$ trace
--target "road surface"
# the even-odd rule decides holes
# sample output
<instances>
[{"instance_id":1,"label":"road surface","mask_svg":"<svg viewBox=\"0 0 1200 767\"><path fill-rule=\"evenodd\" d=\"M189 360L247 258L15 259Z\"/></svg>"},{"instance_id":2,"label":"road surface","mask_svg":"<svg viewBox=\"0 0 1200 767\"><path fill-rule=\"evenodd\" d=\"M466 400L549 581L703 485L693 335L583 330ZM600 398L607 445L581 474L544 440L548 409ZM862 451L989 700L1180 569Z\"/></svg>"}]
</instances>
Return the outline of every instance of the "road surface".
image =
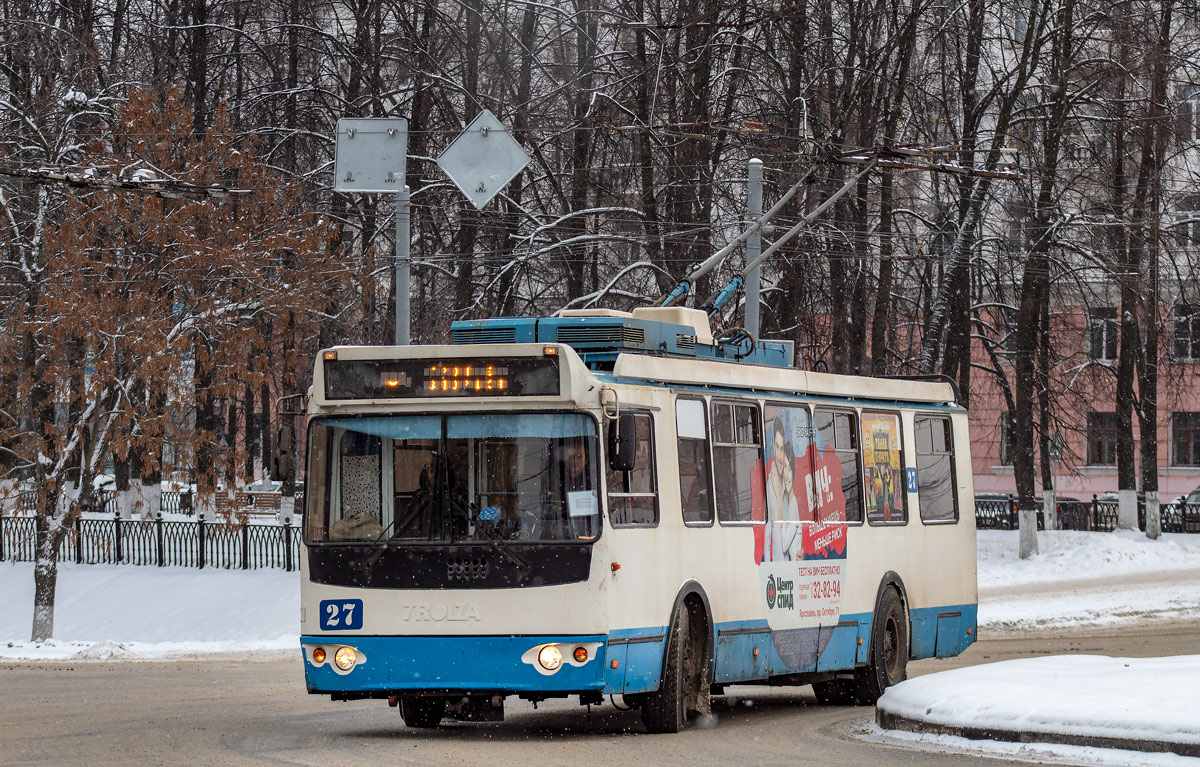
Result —
<instances>
[{"instance_id":1,"label":"road surface","mask_svg":"<svg viewBox=\"0 0 1200 767\"><path fill-rule=\"evenodd\" d=\"M527 702L509 699L505 722L484 724L450 723L434 731L407 730L396 711L381 701L335 702L305 693L299 659L273 657L106 663L43 663L0 661L0 765L143 765L320 766L469 765L481 767L539 767L543 765L732 765L736 767L805 764L889 767L896 765L962 765L968 757L928 753L854 739L852 731L870 719L874 709L820 706L808 687L774 689L734 687L724 699L716 699L712 725L677 735L645 735L637 712L618 712L607 702L589 713L573 702L546 702L535 711ZM1056 636L984 638L960 658L910 663L912 675L967 665L1042 654L1077 653L1140 656L1200 653L1200 623L1192 621ZM1003 760L978 759L977 764L1009 764Z\"/></svg>"}]
</instances>

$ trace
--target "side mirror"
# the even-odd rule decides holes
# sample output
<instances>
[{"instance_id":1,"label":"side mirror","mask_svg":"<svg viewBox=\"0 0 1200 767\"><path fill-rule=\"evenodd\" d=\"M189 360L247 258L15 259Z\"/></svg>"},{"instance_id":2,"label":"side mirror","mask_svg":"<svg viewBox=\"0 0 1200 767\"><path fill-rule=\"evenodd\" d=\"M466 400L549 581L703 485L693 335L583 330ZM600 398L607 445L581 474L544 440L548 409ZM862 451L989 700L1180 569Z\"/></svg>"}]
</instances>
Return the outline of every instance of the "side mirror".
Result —
<instances>
[{"instance_id":1,"label":"side mirror","mask_svg":"<svg viewBox=\"0 0 1200 767\"><path fill-rule=\"evenodd\" d=\"M635 467L636 459L637 439L635 417L631 414L623 414L610 422L608 429L608 460L610 469L615 472L630 471Z\"/></svg>"},{"instance_id":2,"label":"side mirror","mask_svg":"<svg viewBox=\"0 0 1200 767\"><path fill-rule=\"evenodd\" d=\"M271 471L271 479L277 481L286 481L292 477L294 469L294 435L292 426L285 424L279 426L276 431L275 448Z\"/></svg>"}]
</instances>

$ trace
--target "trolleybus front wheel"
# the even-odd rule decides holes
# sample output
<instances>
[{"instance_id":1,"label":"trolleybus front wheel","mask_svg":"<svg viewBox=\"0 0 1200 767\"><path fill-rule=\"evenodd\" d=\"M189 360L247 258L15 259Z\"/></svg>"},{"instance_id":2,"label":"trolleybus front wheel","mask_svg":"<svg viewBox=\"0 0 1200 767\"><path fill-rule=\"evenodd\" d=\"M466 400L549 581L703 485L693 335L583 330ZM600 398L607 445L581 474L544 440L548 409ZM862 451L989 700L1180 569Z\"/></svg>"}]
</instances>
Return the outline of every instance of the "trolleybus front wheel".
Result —
<instances>
[{"instance_id":1,"label":"trolleybus front wheel","mask_svg":"<svg viewBox=\"0 0 1200 767\"><path fill-rule=\"evenodd\" d=\"M685 729L690 714L707 714L709 709L709 686L705 677L706 664L703 655L705 644L691 629L702 629L704 620L690 614L689 604L685 603L679 606L669 632L666 661L658 690L641 697L642 719L648 731L654 733L675 733ZM700 621L694 627L693 621Z\"/></svg>"},{"instance_id":2,"label":"trolleybus front wheel","mask_svg":"<svg viewBox=\"0 0 1200 767\"><path fill-rule=\"evenodd\" d=\"M869 664L856 670L854 682L858 701L865 705L874 705L885 689L906 679L906 667L909 651L908 625L903 604L895 589L890 587L885 589L880 599L872 625Z\"/></svg>"},{"instance_id":3,"label":"trolleybus front wheel","mask_svg":"<svg viewBox=\"0 0 1200 767\"><path fill-rule=\"evenodd\" d=\"M430 728L437 727L445 714L446 706L446 699L441 697L404 697L399 700L399 707L402 718L406 726L412 728Z\"/></svg>"}]
</instances>

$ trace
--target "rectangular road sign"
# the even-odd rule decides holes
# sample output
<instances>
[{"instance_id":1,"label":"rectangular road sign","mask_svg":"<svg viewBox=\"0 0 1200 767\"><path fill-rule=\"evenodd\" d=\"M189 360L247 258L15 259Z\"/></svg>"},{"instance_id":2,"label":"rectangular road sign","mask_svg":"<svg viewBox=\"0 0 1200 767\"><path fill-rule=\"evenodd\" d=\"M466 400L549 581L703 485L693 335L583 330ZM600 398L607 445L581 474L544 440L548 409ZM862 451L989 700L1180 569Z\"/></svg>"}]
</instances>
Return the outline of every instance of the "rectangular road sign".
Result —
<instances>
[{"instance_id":1,"label":"rectangular road sign","mask_svg":"<svg viewBox=\"0 0 1200 767\"><path fill-rule=\"evenodd\" d=\"M335 191L364 193L381 192L397 193L403 190L405 183L408 120L404 118L341 118L337 124L334 185Z\"/></svg>"}]
</instances>

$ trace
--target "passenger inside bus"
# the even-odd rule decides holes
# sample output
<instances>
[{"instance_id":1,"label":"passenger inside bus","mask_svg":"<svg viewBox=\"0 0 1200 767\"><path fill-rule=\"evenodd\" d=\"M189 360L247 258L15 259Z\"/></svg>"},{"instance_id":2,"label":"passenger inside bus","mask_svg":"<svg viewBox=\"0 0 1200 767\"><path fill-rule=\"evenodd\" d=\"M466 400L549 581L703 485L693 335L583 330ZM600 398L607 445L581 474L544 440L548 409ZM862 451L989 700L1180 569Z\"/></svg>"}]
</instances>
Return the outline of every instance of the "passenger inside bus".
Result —
<instances>
[{"instance_id":1,"label":"passenger inside bus","mask_svg":"<svg viewBox=\"0 0 1200 767\"><path fill-rule=\"evenodd\" d=\"M437 518L434 501L434 479L436 475L436 441L414 441L396 442L393 473L395 486L394 511L396 521L393 538L434 538Z\"/></svg>"},{"instance_id":2,"label":"passenger inside bus","mask_svg":"<svg viewBox=\"0 0 1200 767\"><path fill-rule=\"evenodd\" d=\"M589 457L586 444L583 440L574 440L561 448L561 457L558 462L554 485L558 485L557 493L552 490L552 502L547 506L539 537L544 540L565 540L594 537L597 507L596 493L592 485Z\"/></svg>"}]
</instances>

